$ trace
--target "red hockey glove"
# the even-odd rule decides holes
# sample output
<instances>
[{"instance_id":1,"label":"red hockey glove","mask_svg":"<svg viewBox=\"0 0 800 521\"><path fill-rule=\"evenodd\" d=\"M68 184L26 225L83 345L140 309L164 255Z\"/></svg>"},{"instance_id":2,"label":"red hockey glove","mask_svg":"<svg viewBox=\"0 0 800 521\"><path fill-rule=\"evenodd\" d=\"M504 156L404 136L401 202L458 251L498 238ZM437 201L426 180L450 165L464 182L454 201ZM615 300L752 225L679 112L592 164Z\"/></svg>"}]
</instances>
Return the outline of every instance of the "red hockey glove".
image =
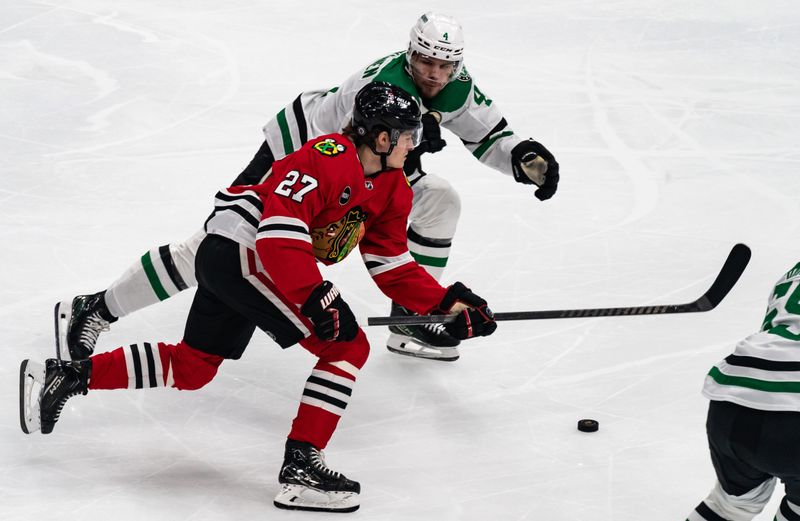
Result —
<instances>
[{"instance_id":1,"label":"red hockey glove","mask_svg":"<svg viewBox=\"0 0 800 521\"><path fill-rule=\"evenodd\" d=\"M357 335L359 327L355 317L347 304L342 298L338 289L329 281L324 281L314 288L306 301L301 308L301 313L312 321L315 333L320 339L329 341L340 342L352 341Z\"/></svg>"},{"instance_id":2,"label":"red hockey glove","mask_svg":"<svg viewBox=\"0 0 800 521\"><path fill-rule=\"evenodd\" d=\"M445 328L450 335L462 340L478 336L489 336L495 331L497 326L493 314L486 301L474 293L461 282L457 282L449 287L436 312L443 314L450 314L457 313L456 319L452 322L445 324Z\"/></svg>"}]
</instances>

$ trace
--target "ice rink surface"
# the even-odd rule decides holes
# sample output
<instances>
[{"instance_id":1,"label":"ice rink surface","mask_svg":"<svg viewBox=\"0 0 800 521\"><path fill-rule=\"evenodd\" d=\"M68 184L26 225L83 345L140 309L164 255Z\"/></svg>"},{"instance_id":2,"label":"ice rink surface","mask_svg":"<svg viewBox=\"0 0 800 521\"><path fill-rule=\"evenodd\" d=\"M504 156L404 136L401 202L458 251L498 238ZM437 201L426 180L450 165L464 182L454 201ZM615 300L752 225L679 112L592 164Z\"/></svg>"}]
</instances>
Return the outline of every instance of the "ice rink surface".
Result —
<instances>
[{"instance_id":1,"label":"ice rink surface","mask_svg":"<svg viewBox=\"0 0 800 521\"><path fill-rule=\"evenodd\" d=\"M466 67L520 136L537 138L557 155L563 180L554 199L541 204L527 187L481 165L447 132L448 147L424 163L459 189L464 209L444 282L463 280L498 311L675 303L693 300L708 287L733 243L745 242L754 250L751 265L727 299L714 312L676 316L505 322L491 338L467 342L457 363L440 363L400 357L385 351L386 329L369 328L373 352L327 453L329 465L363 484L362 508L350 518L376 520L682 520L714 485L703 427L707 403L699 393L706 371L740 339L760 327L771 284L800 259L799 140L800 109L800 8L794 1L578 0L419 2L392 4L346 0L341 2L5 0L0 5L0 348L0 519L165 520L327 519L331 515L283 512L272 507L285 437L314 358L298 347L283 351L258 332L242 360L224 363L216 380L200 391L99 391L70 400L53 434L25 436L18 427L18 366L23 358L45 359L53 354L52 307L57 300L104 288L147 250L191 235L211 211L213 193L233 180L261 144L260 126L304 89L334 87L362 66L407 45L408 30L419 14L431 8L458 16L466 30ZM179 341L193 292L189 292L121 320L99 340L99 351L141 340ZM326 272L359 315L388 315L388 302L374 287L357 255ZM580 417L600 420L600 432L583 434L574 427ZM757 520L773 519L778 494Z\"/></svg>"}]
</instances>

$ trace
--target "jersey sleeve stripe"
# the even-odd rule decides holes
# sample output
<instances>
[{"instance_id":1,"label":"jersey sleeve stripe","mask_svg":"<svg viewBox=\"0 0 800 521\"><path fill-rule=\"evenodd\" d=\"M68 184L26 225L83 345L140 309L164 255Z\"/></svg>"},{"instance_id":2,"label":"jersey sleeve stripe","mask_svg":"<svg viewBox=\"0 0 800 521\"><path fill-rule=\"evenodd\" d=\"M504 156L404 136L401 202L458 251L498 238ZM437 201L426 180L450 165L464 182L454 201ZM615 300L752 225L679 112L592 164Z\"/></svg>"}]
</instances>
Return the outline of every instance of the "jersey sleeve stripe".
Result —
<instances>
[{"instance_id":1,"label":"jersey sleeve stripe","mask_svg":"<svg viewBox=\"0 0 800 521\"><path fill-rule=\"evenodd\" d=\"M276 117L277 122L280 130L282 141L284 148L285 155L291 154L294 150L291 133L286 118L286 110L282 109Z\"/></svg>"},{"instance_id":2,"label":"jersey sleeve stripe","mask_svg":"<svg viewBox=\"0 0 800 521\"><path fill-rule=\"evenodd\" d=\"M215 195L216 202L224 201L229 202L240 201L244 200L248 202L257 209L259 214L263 213L263 203L254 191L247 191L233 194L225 190L221 190Z\"/></svg>"},{"instance_id":3,"label":"jersey sleeve stripe","mask_svg":"<svg viewBox=\"0 0 800 521\"><path fill-rule=\"evenodd\" d=\"M292 106L296 121L300 139L300 147L308 141L307 126L301 99L302 95L301 93L293 102Z\"/></svg>"},{"instance_id":4,"label":"jersey sleeve stripe","mask_svg":"<svg viewBox=\"0 0 800 521\"><path fill-rule=\"evenodd\" d=\"M305 227L296 226L287 224L277 224L263 225L258 228L259 233L263 232L280 231L291 231L297 233L302 233L307 235L309 233Z\"/></svg>"},{"instance_id":5,"label":"jersey sleeve stripe","mask_svg":"<svg viewBox=\"0 0 800 521\"><path fill-rule=\"evenodd\" d=\"M216 214L226 211L231 211L236 213L249 224L254 228L257 228L263 211L263 206L259 198L252 191L239 194L233 194L220 191L215 195L215 208L208 220L210 221Z\"/></svg>"},{"instance_id":6,"label":"jersey sleeve stripe","mask_svg":"<svg viewBox=\"0 0 800 521\"><path fill-rule=\"evenodd\" d=\"M398 256L390 257L386 257L369 254L363 254L362 259L371 277L373 277L414 261L409 251Z\"/></svg>"},{"instance_id":7,"label":"jersey sleeve stripe","mask_svg":"<svg viewBox=\"0 0 800 521\"><path fill-rule=\"evenodd\" d=\"M505 118L502 118L500 122L485 136L481 140L477 142L472 142L462 139L463 145L475 145L485 143L495 134L501 131L508 126L508 124Z\"/></svg>"},{"instance_id":8,"label":"jersey sleeve stripe","mask_svg":"<svg viewBox=\"0 0 800 521\"><path fill-rule=\"evenodd\" d=\"M305 222L299 219L290 217L282 216L272 216L264 218L261 223L261 227L269 225L287 225L296 227L301 229L306 232L308 232L308 228Z\"/></svg>"},{"instance_id":9,"label":"jersey sleeve stripe","mask_svg":"<svg viewBox=\"0 0 800 521\"><path fill-rule=\"evenodd\" d=\"M236 205L216 207L209 220L210 221L217 215L224 212L228 211L233 212L237 214L245 221L249 224L255 229L259 223L258 218L254 217L250 212L240 206Z\"/></svg>"},{"instance_id":10,"label":"jersey sleeve stripe","mask_svg":"<svg viewBox=\"0 0 800 521\"><path fill-rule=\"evenodd\" d=\"M510 131L506 131L495 135L488 140L484 142L479 146L472 152L473 156L479 159L499 140L505 137L512 136L514 132Z\"/></svg>"},{"instance_id":11,"label":"jersey sleeve stripe","mask_svg":"<svg viewBox=\"0 0 800 521\"><path fill-rule=\"evenodd\" d=\"M281 238L282 239L293 239L311 243L311 239L309 235L308 229L304 222L298 219L279 216L277 217L270 217L262 221L256 236L256 240Z\"/></svg>"},{"instance_id":12,"label":"jersey sleeve stripe","mask_svg":"<svg viewBox=\"0 0 800 521\"><path fill-rule=\"evenodd\" d=\"M267 230L265 231L259 231L256 236L256 240L269 239L290 239L302 241L310 244L312 242L310 236L306 233L300 233L287 230Z\"/></svg>"}]
</instances>

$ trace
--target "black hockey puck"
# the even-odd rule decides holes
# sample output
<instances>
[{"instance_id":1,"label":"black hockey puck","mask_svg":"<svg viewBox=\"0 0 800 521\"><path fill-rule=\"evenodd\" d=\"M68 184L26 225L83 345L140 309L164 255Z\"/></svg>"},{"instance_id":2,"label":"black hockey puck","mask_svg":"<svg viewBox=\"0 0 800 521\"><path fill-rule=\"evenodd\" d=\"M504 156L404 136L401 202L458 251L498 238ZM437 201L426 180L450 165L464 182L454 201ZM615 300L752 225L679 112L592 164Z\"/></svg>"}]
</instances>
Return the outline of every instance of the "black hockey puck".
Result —
<instances>
[{"instance_id":1,"label":"black hockey puck","mask_svg":"<svg viewBox=\"0 0 800 521\"><path fill-rule=\"evenodd\" d=\"M578 421L577 426L578 430L582 432L595 432L599 430L599 422L595 420L591 419L582 419Z\"/></svg>"}]
</instances>

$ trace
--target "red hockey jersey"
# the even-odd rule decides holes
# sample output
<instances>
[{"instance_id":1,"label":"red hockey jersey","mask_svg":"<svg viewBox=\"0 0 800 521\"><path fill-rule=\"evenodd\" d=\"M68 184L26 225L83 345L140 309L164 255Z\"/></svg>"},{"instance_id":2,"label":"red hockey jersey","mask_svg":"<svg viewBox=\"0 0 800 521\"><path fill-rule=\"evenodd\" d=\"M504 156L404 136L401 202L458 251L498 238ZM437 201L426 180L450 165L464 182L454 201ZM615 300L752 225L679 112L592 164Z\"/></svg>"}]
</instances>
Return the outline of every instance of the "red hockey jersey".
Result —
<instances>
[{"instance_id":1,"label":"red hockey jersey","mask_svg":"<svg viewBox=\"0 0 800 521\"><path fill-rule=\"evenodd\" d=\"M323 281L317 261L327 265L341 261L358 245L365 265L376 284L392 300L417 313L429 313L439 304L446 290L413 260L407 248L406 225L412 202L412 191L401 168L366 177L352 142L341 134L331 134L310 140L300 149L273 164L271 175L260 185L230 187L217 193L214 212L205 224L207 232L225 236L256 251L265 271L285 299L299 307L305 302L313 288Z\"/></svg>"}]
</instances>

